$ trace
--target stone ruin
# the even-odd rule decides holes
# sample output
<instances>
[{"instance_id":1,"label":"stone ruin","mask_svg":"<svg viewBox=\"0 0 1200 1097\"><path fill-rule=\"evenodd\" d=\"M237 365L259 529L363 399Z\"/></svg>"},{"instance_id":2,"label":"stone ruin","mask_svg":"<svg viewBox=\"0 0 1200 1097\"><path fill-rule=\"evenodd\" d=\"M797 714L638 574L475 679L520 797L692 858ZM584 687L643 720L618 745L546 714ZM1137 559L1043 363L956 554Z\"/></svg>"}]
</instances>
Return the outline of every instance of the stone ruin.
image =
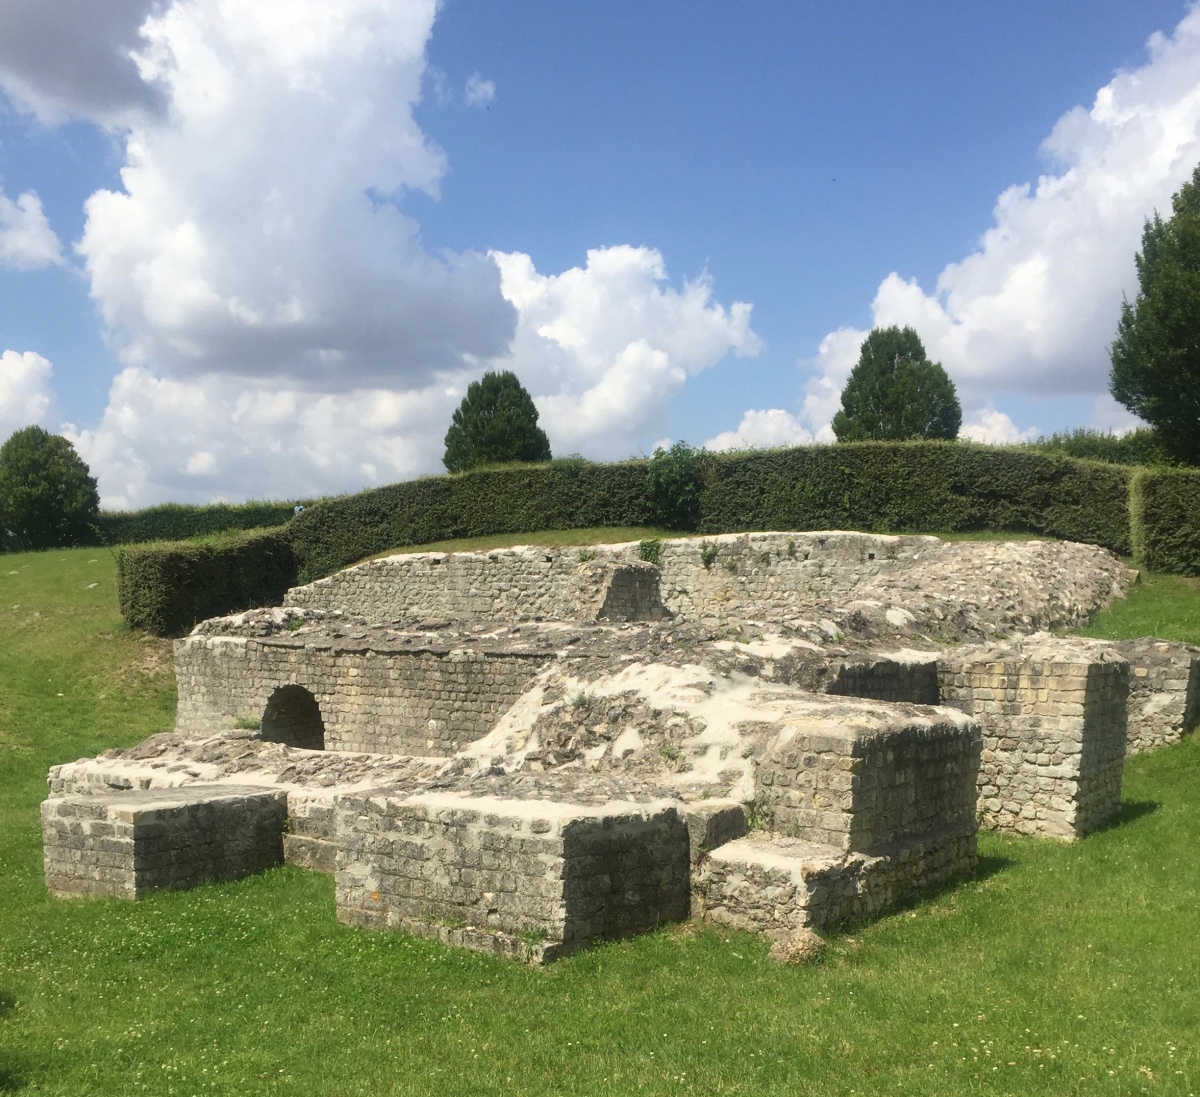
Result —
<instances>
[{"instance_id":1,"label":"stone ruin","mask_svg":"<svg viewBox=\"0 0 1200 1097\"><path fill-rule=\"evenodd\" d=\"M335 875L338 919L360 927L393 928L537 962L694 915L776 936L863 919L974 870L978 826L1072 840L1110 821L1119 807L1124 756L1176 739L1196 721L1199 649L1152 640L1116 643L1055 637L1124 593L1135 575L1097 546L1032 541L947 543L933 537L827 533L755 533L584 548L403 554L359 565L288 592L284 606L205 621L174 646L179 699L175 732L52 769L43 813L47 884L54 893L128 896L243 875L283 861Z\"/></svg>"}]
</instances>

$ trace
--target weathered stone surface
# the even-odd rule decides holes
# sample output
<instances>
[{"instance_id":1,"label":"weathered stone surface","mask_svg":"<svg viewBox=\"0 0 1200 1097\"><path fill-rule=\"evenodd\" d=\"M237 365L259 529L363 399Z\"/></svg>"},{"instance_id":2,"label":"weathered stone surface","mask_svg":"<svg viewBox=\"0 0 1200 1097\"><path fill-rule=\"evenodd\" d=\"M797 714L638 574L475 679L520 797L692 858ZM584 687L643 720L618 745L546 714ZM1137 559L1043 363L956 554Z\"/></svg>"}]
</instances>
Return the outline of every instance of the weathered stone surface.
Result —
<instances>
[{"instance_id":1,"label":"weathered stone surface","mask_svg":"<svg viewBox=\"0 0 1200 1097\"><path fill-rule=\"evenodd\" d=\"M617 802L594 806L443 793L395 794L382 790L372 795L348 795L337 798L338 855L335 879L339 920L353 925L427 932L432 927L461 931L476 943L490 936L493 951L519 955L518 941L542 946L526 958L544 960L575 951L599 939L623 937L689 916L689 842L687 828L677 806L668 802L641 804Z\"/></svg>"},{"instance_id":2,"label":"weathered stone surface","mask_svg":"<svg viewBox=\"0 0 1200 1097\"><path fill-rule=\"evenodd\" d=\"M823 928L861 919L889 909L919 891L973 873L977 860L974 824L926 834L921 839L873 854L843 851L786 836L757 832L714 850L696 872L694 883L703 917L740 928L775 935L807 927Z\"/></svg>"},{"instance_id":3,"label":"weathered stone surface","mask_svg":"<svg viewBox=\"0 0 1200 1097\"><path fill-rule=\"evenodd\" d=\"M1126 700L1129 689L1129 664L1112 644L1039 635L1024 641L948 652L942 664L941 688L944 702L976 717L983 731L983 750L979 776L979 815L982 823L990 828L1069 839L1087 834L1111 818L1119 808L1126 739Z\"/></svg>"},{"instance_id":4,"label":"weathered stone surface","mask_svg":"<svg viewBox=\"0 0 1200 1097\"><path fill-rule=\"evenodd\" d=\"M944 542L934 537L833 533L756 533L662 540L659 570L638 560L638 543L596 546L587 550L524 547L476 553L409 553L369 562L288 592L285 605L385 620L421 618L597 620L623 568L644 569L628 582L638 593L620 596L620 617L649 621L663 615L658 606L687 620L746 620L785 623L797 618L830 619L843 633L878 635L932 634L949 639L981 638L1078 624L1124 591L1129 573L1114 555L1094 546L1059 542ZM651 594L655 572L660 572L659 594Z\"/></svg>"},{"instance_id":5,"label":"weathered stone surface","mask_svg":"<svg viewBox=\"0 0 1200 1097\"><path fill-rule=\"evenodd\" d=\"M1167 642L1148 637L1142 639L1116 642L1113 647L1130 662L1130 688L1128 704L1127 753L1131 755L1177 742L1183 734L1194 729L1200 721L1200 648L1187 644Z\"/></svg>"},{"instance_id":6,"label":"weathered stone surface","mask_svg":"<svg viewBox=\"0 0 1200 1097\"><path fill-rule=\"evenodd\" d=\"M233 880L281 863L286 800L282 791L251 787L193 785L169 790L138 790L46 799L41 806L47 888L58 896L101 895L137 899L155 890L190 888L212 880Z\"/></svg>"}]
</instances>

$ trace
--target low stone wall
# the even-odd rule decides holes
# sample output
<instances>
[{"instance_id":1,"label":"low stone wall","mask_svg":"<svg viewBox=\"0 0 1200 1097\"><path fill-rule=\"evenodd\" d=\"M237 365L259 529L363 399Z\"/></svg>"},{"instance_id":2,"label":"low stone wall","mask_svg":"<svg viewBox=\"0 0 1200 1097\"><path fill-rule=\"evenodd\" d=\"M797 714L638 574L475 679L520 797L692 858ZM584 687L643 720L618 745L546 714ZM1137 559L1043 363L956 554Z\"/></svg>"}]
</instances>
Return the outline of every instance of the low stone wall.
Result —
<instances>
[{"instance_id":1,"label":"low stone wall","mask_svg":"<svg viewBox=\"0 0 1200 1097\"><path fill-rule=\"evenodd\" d=\"M294 746L320 746L332 750L447 756L484 735L552 655L525 651L398 649L349 638L323 641L193 635L175 642L175 665L179 697L176 726L179 731L199 736L230 728L238 717L263 720L263 734ZM319 743L313 726L306 732L296 719L272 720L273 696L291 686L310 693L321 726ZM292 695L287 701L293 710L302 707L303 700Z\"/></svg>"},{"instance_id":2,"label":"low stone wall","mask_svg":"<svg viewBox=\"0 0 1200 1097\"><path fill-rule=\"evenodd\" d=\"M780 684L792 684L809 691L889 702L905 702L936 706L939 702L938 665L936 652L868 655L837 655L827 652L812 652L798 649L788 655L772 662L770 680Z\"/></svg>"},{"instance_id":3,"label":"low stone wall","mask_svg":"<svg viewBox=\"0 0 1200 1097\"><path fill-rule=\"evenodd\" d=\"M211 880L233 880L281 863L286 801L284 792L262 788L194 785L170 790L134 791L46 799L41 808L47 889L58 896L99 895L136 899L156 890L190 888Z\"/></svg>"},{"instance_id":4,"label":"low stone wall","mask_svg":"<svg viewBox=\"0 0 1200 1097\"><path fill-rule=\"evenodd\" d=\"M544 960L582 948L598 939L624 936L688 917L689 834L683 818L673 805L608 804L600 807L429 794L406 796L381 792L375 795L338 797L336 895L339 921L372 928L398 928L446 939L472 947Z\"/></svg>"},{"instance_id":5,"label":"low stone wall","mask_svg":"<svg viewBox=\"0 0 1200 1097\"><path fill-rule=\"evenodd\" d=\"M765 532L662 540L657 545L658 570L641 560L638 542L580 549L526 547L471 553L410 553L372 561L288 592L285 606L342 613L377 621L449 619L524 620L658 620L668 613L690 621L790 622L805 616L859 622L858 633L932 631L950 637L983 637L1075 625L1123 591L1129 573L1115 556L1093 545L1047 542L947 543L934 537L878 535L852 532L786 533Z\"/></svg>"},{"instance_id":6,"label":"low stone wall","mask_svg":"<svg viewBox=\"0 0 1200 1097\"><path fill-rule=\"evenodd\" d=\"M375 621L451 619L479 619L509 621L534 618L584 621L661 620L665 615L659 596L656 569L637 558L636 544L582 550L521 547L484 552L400 554L351 567L322 580L288 590L284 606L359 616Z\"/></svg>"},{"instance_id":7,"label":"low stone wall","mask_svg":"<svg viewBox=\"0 0 1200 1097\"><path fill-rule=\"evenodd\" d=\"M1029 643L961 650L947 655L941 669L942 702L977 717L983 732L983 753L979 776L979 817L988 828L1071 839L1091 832L1119 810L1126 738L1126 700L1129 689L1129 664L1112 645L1035 636Z\"/></svg>"},{"instance_id":8,"label":"low stone wall","mask_svg":"<svg viewBox=\"0 0 1200 1097\"><path fill-rule=\"evenodd\" d=\"M836 850L870 852L886 845L919 839L923 835L949 828L973 829L980 750L979 730L974 722L948 710L921 710L899 705L804 718L789 715L785 729L768 746L756 772L756 797L772 831Z\"/></svg>"},{"instance_id":9,"label":"low stone wall","mask_svg":"<svg viewBox=\"0 0 1200 1097\"><path fill-rule=\"evenodd\" d=\"M977 864L976 835L974 826L936 833L873 856L861 853L840 854L798 839L759 832L717 848L698 868L694 877L695 911L710 920L774 936L802 927L824 928L862 920L891 909L915 893L973 873Z\"/></svg>"},{"instance_id":10,"label":"low stone wall","mask_svg":"<svg viewBox=\"0 0 1200 1097\"><path fill-rule=\"evenodd\" d=\"M1176 742L1200 723L1200 647L1144 638L1137 640L1116 642L1113 646L1129 661L1131 670L1128 707L1127 754L1136 754Z\"/></svg>"}]
</instances>

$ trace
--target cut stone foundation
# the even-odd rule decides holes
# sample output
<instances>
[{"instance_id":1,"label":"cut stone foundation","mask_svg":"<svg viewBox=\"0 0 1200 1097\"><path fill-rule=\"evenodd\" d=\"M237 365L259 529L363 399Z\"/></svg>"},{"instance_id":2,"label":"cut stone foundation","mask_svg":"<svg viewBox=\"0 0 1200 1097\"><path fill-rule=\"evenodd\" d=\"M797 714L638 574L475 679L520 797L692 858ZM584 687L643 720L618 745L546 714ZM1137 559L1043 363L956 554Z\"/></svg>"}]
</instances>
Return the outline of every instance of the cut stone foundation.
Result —
<instances>
[{"instance_id":1,"label":"cut stone foundation","mask_svg":"<svg viewBox=\"0 0 1200 1097\"><path fill-rule=\"evenodd\" d=\"M336 895L339 921L369 928L397 928L441 939L456 933L455 942L503 954L544 961L584 948L597 940L623 937L689 916L689 834L676 805L609 804L598 806L435 795L397 796L383 792L370 796L345 796L338 798Z\"/></svg>"},{"instance_id":2,"label":"cut stone foundation","mask_svg":"<svg viewBox=\"0 0 1200 1097\"><path fill-rule=\"evenodd\" d=\"M41 806L47 888L57 896L96 895L138 899L153 891L189 888L214 880L234 880L283 863L282 837L286 815L286 797L282 791L248 787L192 785L168 790L134 791L47 799Z\"/></svg>"},{"instance_id":3,"label":"cut stone foundation","mask_svg":"<svg viewBox=\"0 0 1200 1097\"><path fill-rule=\"evenodd\" d=\"M1144 638L1137 640L1115 642L1113 647L1129 661L1131 670L1128 706L1127 754L1137 754L1176 742L1200 723L1200 647Z\"/></svg>"},{"instance_id":4,"label":"cut stone foundation","mask_svg":"<svg viewBox=\"0 0 1200 1097\"><path fill-rule=\"evenodd\" d=\"M1112 645L1038 636L1026 643L983 649L961 649L944 661L941 682L943 702L977 718L983 731L983 751L979 777L979 817L988 828L1074 840L1107 822L1119 810L1126 739L1126 701L1129 690L1129 664Z\"/></svg>"}]
</instances>

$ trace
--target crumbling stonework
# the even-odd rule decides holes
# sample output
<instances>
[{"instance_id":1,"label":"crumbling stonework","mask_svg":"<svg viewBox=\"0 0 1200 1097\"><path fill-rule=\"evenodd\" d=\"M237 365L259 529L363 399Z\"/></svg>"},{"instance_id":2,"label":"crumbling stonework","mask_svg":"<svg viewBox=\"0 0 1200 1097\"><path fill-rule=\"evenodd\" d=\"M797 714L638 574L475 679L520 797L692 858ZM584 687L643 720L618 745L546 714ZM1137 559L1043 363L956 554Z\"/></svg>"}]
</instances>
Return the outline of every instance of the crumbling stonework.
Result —
<instances>
[{"instance_id":1,"label":"crumbling stonework","mask_svg":"<svg viewBox=\"0 0 1200 1097\"><path fill-rule=\"evenodd\" d=\"M648 565L636 545L409 554L368 563L289 593L288 606L204 622L175 646L180 700L175 733L51 769L51 804L120 803L187 792L209 814L250 785L286 799L287 828L276 848L289 863L335 874L338 918L367 928L401 928L455 944L539 962L693 914L776 935L868 917L975 868L977 823L1070 838L1108 819L1119 801L1128 665L1114 646L1022 636L1039 628L1075 624L1122 592L1129 576L1116 557L1090 546L1030 542L946 544L932 537L770 533L660 541ZM1152 696L1191 697L1174 651L1166 671L1141 676ZM78 851L79 881L103 867L96 843ZM212 840L208 823L195 826L197 852ZM47 836L48 866L56 834L74 838L70 823ZM204 860L182 843L173 854L181 862Z\"/></svg>"},{"instance_id":2,"label":"crumbling stonework","mask_svg":"<svg viewBox=\"0 0 1200 1097\"><path fill-rule=\"evenodd\" d=\"M500 644L485 650L460 650L430 643L422 634L408 636L402 645L358 631L350 635L298 636L286 633L266 638L194 635L175 642L175 663L179 694L177 724L199 734L230 727L237 718L261 719L265 737L291 745L338 750L447 756L484 734L518 697L549 657L533 650L507 650ZM308 711L308 719L273 719L273 710L281 710L280 691L292 692L291 709Z\"/></svg>"},{"instance_id":3,"label":"crumbling stonework","mask_svg":"<svg viewBox=\"0 0 1200 1097\"><path fill-rule=\"evenodd\" d=\"M1114 648L1129 661L1131 670L1128 715L1127 754L1133 755L1178 741L1183 734L1194 729L1200 721L1200 648L1190 645L1160 641L1153 638L1144 639L1116 642Z\"/></svg>"},{"instance_id":4,"label":"crumbling stonework","mask_svg":"<svg viewBox=\"0 0 1200 1097\"><path fill-rule=\"evenodd\" d=\"M941 680L943 701L978 718L983 730L983 755L979 773L980 819L988 827L1069 839L1087 834L1111 818L1119 808L1126 736L1126 700L1129 689L1129 664L1111 645L1084 641L1065 641L1044 637L1027 642L982 649L960 649L946 659Z\"/></svg>"},{"instance_id":5,"label":"crumbling stonework","mask_svg":"<svg viewBox=\"0 0 1200 1097\"><path fill-rule=\"evenodd\" d=\"M156 890L190 888L212 880L233 880L282 863L282 834L287 811L284 793L260 787L194 785L175 789L48 798L42 805L46 884L50 891L59 896L100 895L137 899Z\"/></svg>"}]
</instances>

